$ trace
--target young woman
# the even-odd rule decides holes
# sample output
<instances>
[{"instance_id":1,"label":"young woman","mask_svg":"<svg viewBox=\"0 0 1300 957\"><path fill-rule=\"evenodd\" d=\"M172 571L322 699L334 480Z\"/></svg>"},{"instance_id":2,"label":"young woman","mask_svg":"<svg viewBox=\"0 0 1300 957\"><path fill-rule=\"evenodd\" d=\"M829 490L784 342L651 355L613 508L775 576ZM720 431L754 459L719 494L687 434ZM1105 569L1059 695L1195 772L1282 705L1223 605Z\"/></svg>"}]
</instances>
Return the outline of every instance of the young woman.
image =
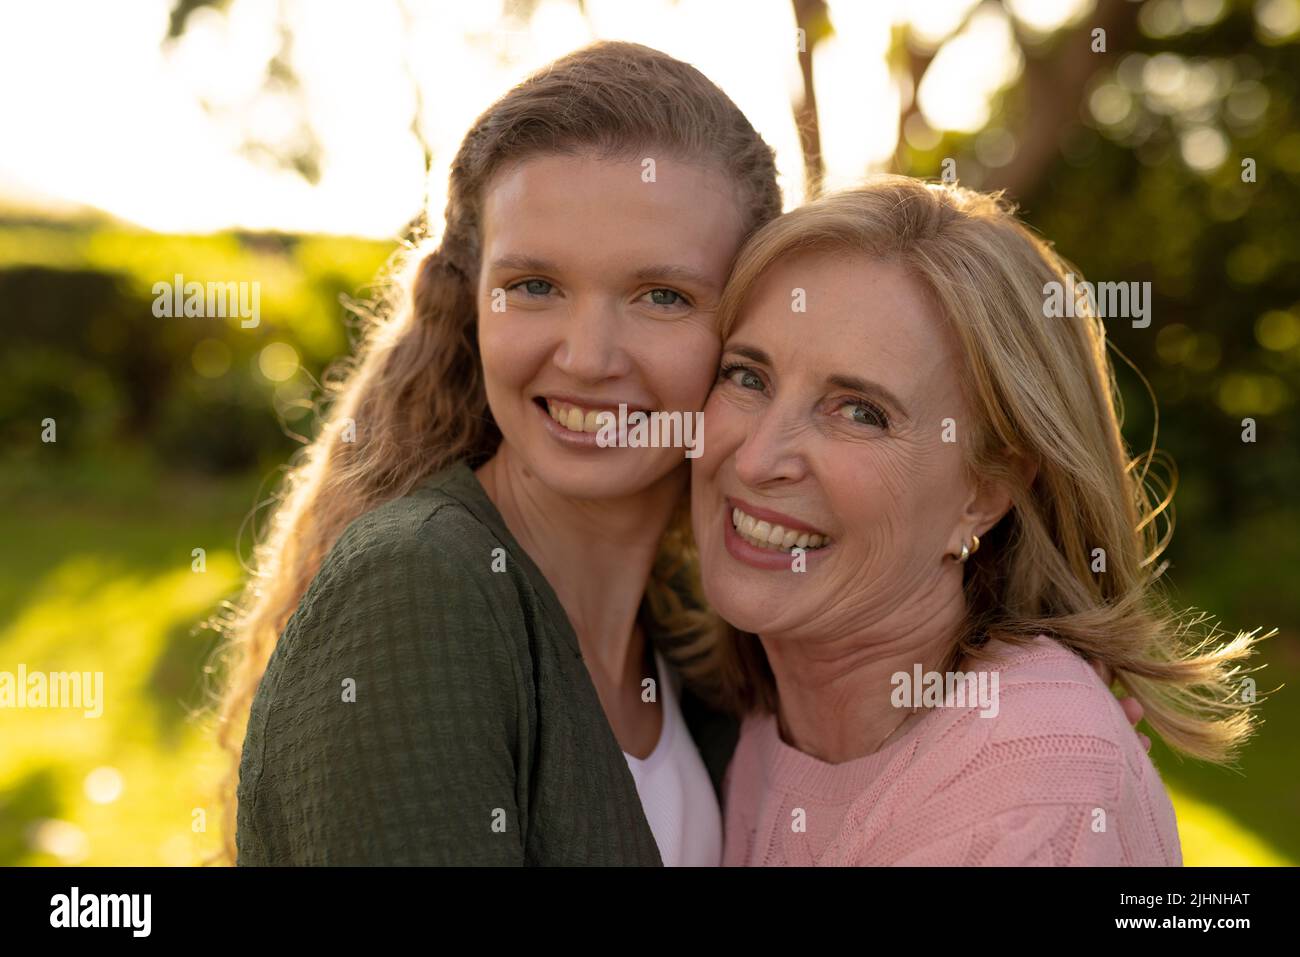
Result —
<instances>
[{"instance_id":1,"label":"young woman","mask_svg":"<svg viewBox=\"0 0 1300 957\"><path fill-rule=\"evenodd\" d=\"M719 313L724 343L721 375L705 409L709 442L693 466L692 509L706 598L728 625L729 673L738 707L749 711L726 785L726 864L1179 865L1181 857L1174 812L1157 773L1084 656L1110 664L1169 744L1200 759L1223 760L1243 743L1256 720L1239 684L1256 638L1243 634L1222 645L1180 632L1155 599L1156 519L1169 502L1145 486L1146 470L1124 452L1101 321L1093 317L1043 319L1042 292L1074 271L990 195L898 177L885 177L786 214L760 230L741 251ZM943 676L946 694L922 701L930 675ZM958 700L948 678L966 674ZM791 310L795 288L806 309Z\"/></svg>"},{"instance_id":2,"label":"young woman","mask_svg":"<svg viewBox=\"0 0 1300 957\"><path fill-rule=\"evenodd\" d=\"M721 857L720 781L737 733L736 721L707 707L717 677L696 599L687 507L688 465L681 448L603 448L594 441L595 418L604 409L698 412L715 378L719 347L715 314L731 261L746 236L781 211L772 153L729 99L692 67L639 45L603 42L558 61L507 94L476 121L453 164L445 228L435 249L419 251L390 313L373 325L318 437L291 473L232 630L235 659L224 704L223 743L238 755L242 717L249 717L237 777L237 835L227 854L244 864L719 864Z\"/></svg>"}]
</instances>

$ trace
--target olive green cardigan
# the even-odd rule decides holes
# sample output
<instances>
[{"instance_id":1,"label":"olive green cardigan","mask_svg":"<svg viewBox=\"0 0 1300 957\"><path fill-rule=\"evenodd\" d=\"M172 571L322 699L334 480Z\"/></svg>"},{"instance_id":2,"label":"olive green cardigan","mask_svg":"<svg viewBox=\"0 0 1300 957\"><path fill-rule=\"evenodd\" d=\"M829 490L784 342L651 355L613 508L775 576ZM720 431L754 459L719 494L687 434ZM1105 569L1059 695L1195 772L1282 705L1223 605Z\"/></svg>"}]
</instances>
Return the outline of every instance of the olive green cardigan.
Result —
<instances>
[{"instance_id":1,"label":"olive green cardigan","mask_svg":"<svg viewBox=\"0 0 1300 957\"><path fill-rule=\"evenodd\" d=\"M661 865L661 859L621 749L604 715L570 622L551 587L509 531L468 464L458 463L433 476L412 492L355 520L331 550L280 639L253 701L239 772L237 838L239 865ZM682 710L718 792L737 737L736 720L711 710L684 687Z\"/></svg>"}]
</instances>

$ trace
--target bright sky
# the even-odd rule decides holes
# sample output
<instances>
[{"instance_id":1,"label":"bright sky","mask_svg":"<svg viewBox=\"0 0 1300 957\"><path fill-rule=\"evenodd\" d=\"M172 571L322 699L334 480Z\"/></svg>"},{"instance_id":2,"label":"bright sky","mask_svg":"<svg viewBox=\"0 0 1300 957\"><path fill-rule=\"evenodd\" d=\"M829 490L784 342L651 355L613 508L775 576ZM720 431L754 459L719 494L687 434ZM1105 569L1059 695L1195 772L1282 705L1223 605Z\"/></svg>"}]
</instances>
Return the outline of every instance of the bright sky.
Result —
<instances>
[{"instance_id":1,"label":"bright sky","mask_svg":"<svg viewBox=\"0 0 1300 957\"><path fill-rule=\"evenodd\" d=\"M789 206L802 199L802 167L789 101L800 86L790 0L588 0L585 18L571 0L541 0L530 23L504 21L496 1L284 0L294 31L294 61L305 88L310 119L323 146L323 171L318 185L239 153L245 129L276 137L293 114L258 95L267 61L278 49L278 0L232 0L227 12L199 11L179 44L163 49L170 0L45 0L0 6L0 205L55 208L84 203L154 230L200 232L235 227L390 237L417 211L424 188L420 150L409 130L413 101L404 52L424 91L424 120L435 154L431 193L438 209L447 164L473 119L499 95L544 63L596 38L636 40L693 63L727 92L776 150ZM895 148L900 94L885 61L891 24L913 16L920 32L942 38L959 24L977 0L830 0L836 35L817 49L815 71L829 186L845 185L884 165ZM980 11L936 59L920 91L922 109L933 126L978 130L986 120L989 97L1021 68L1005 16L996 7ZM1091 8L1091 0L1016 0L1017 15L1049 28Z\"/></svg>"}]
</instances>

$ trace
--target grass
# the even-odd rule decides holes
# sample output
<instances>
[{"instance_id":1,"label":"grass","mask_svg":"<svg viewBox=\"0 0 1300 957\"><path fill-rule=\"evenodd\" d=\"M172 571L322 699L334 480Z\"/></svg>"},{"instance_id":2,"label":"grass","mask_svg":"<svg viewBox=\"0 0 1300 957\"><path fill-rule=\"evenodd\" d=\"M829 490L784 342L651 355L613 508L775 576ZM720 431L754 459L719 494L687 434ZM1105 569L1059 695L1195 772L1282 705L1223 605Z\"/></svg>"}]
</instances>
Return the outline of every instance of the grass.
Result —
<instances>
[{"instance_id":1,"label":"grass","mask_svg":"<svg viewBox=\"0 0 1300 957\"><path fill-rule=\"evenodd\" d=\"M214 634L194 627L238 588L241 575L234 551L235 531L254 500L249 482L215 483L172 479L145 496L114 495L111 486L100 501L36 491L0 519L0 670L103 672L104 714L94 719L75 709L0 709L0 822L0 864L49 864L190 865L216 846L220 822L211 787L224 766L203 725L188 718L204 697L200 671L214 646ZM205 570L194 571L193 548L206 549Z\"/></svg>"}]
</instances>

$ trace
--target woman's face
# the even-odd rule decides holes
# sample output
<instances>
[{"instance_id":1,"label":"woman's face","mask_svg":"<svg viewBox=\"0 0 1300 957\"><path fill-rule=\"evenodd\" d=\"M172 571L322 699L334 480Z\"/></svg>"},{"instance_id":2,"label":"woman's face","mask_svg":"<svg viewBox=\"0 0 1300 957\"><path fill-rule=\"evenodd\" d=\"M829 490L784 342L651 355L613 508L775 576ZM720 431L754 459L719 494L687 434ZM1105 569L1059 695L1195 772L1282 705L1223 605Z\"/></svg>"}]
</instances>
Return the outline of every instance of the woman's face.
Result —
<instances>
[{"instance_id":1,"label":"woman's face","mask_svg":"<svg viewBox=\"0 0 1300 957\"><path fill-rule=\"evenodd\" d=\"M945 575L960 575L944 555L961 541L960 527L970 498L958 443L945 440L945 418L960 432L972 422L959 392L956 341L918 283L897 265L848 254L805 253L779 261L759 280L721 354L722 371L705 407L706 451L692 466L692 511L707 599L722 616L741 630L767 636L806 633L830 637L913 614ZM755 545L753 537L778 537L786 546L806 540L805 571L799 572L789 547ZM805 290L806 312L791 309L798 289Z\"/></svg>"},{"instance_id":2,"label":"woman's face","mask_svg":"<svg viewBox=\"0 0 1300 957\"><path fill-rule=\"evenodd\" d=\"M478 333L490 409L514 455L548 487L574 498L609 498L641 492L685 464L684 448L602 447L596 443L596 413L603 410L698 413L716 373L719 346L714 315L728 269L742 239L743 222L735 192L723 173L656 156L651 182L641 161L563 155L536 157L502 170L490 181L484 197L482 265L478 289Z\"/></svg>"}]
</instances>

